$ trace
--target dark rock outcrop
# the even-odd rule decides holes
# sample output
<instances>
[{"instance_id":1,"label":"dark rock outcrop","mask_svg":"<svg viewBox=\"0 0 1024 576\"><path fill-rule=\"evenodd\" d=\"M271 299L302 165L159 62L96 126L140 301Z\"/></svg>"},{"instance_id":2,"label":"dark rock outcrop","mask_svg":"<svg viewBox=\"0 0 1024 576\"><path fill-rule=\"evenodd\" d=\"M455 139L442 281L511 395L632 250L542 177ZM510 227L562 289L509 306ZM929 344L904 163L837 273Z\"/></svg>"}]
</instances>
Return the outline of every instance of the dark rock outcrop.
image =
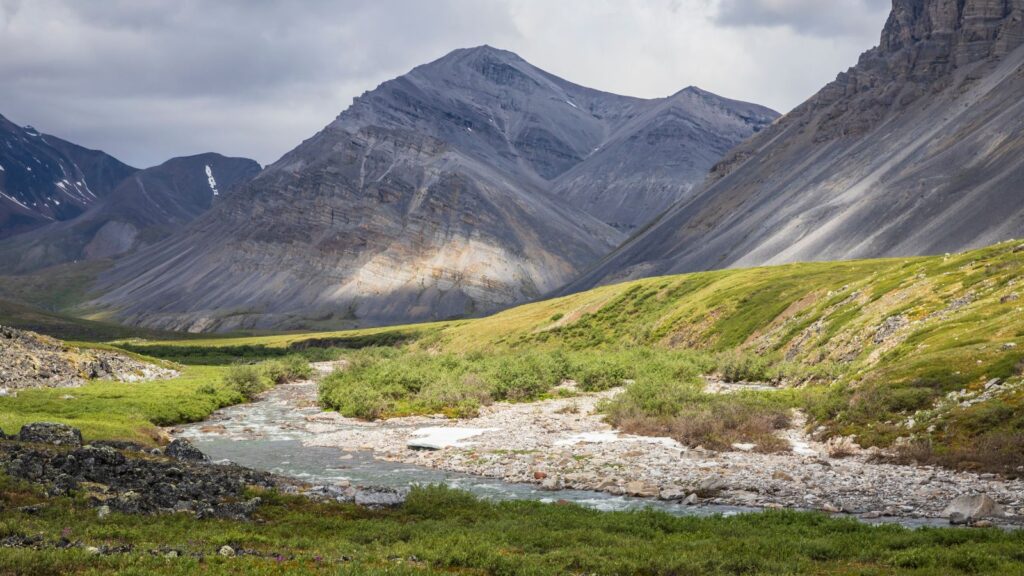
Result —
<instances>
[{"instance_id":1,"label":"dark rock outcrop","mask_svg":"<svg viewBox=\"0 0 1024 576\"><path fill-rule=\"evenodd\" d=\"M1024 172L1024 50L1023 0L895 0L879 46L865 53L857 64L798 108L734 150L715 167L707 183L689 199L676 204L658 222L629 241L564 291L569 292L628 278L720 268L806 261L944 253L984 246L1024 234L1024 210L1019 201Z\"/></svg>"},{"instance_id":2,"label":"dark rock outcrop","mask_svg":"<svg viewBox=\"0 0 1024 576\"><path fill-rule=\"evenodd\" d=\"M82 445L81 431L65 424L41 422L23 425L18 435L18 440L24 442L40 443L61 446L77 447Z\"/></svg>"},{"instance_id":3,"label":"dark rock outcrop","mask_svg":"<svg viewBox=\"0 0 1024 576\"><path fill-rule=\"evenodd\" d=\"M287 494L300 494L314 501L348 502L371 508L393 507L404 503L408 489L342 486L311 486L294 480L232 464L214 464L199 450L185 440L176 440L161 453L158 449L149 454L137 444L117 442L99 442L82 446L80 431L71 427L46 423L35 423L24 426L17 442L0 438L0 469L13 477L42 485L50 497L75 494L87 496L101 518L113 511L129 514L149 514L187 512L201 518L249 519L259 506L260 498L246 498L246 489L254 488L274 490Z\"/></svg>"},{"instance_id":4,"label":"dark rock outcrop","mask_svg":"<svg viewBox=\"0 0 1024 576\"><path fill-rule=\"evenodd\" d=\"M175 439L166 447L164 452L167 456L176 460L198 462L209 460L209 457L185 439Z\"/></svg>"}]
</instances>

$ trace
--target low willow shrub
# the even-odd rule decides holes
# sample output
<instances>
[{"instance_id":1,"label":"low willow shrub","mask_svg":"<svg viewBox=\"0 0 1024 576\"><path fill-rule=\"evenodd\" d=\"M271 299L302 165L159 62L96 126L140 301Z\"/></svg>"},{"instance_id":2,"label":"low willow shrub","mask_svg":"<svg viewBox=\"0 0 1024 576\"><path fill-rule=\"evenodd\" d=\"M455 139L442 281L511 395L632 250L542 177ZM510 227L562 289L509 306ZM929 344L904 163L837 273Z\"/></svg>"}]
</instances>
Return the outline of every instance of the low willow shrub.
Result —
<instances>
[{"instance_id":1,"label":"low willow shrub","mask_svg":"<svg viewBox=\"0 0 1024 576\"><path fill-rule=\"evenodd\" d=\"M306 358L302 355L294 354L280 359L267 361L263 365L264 372L271 381L275 384L282 384L311 378L313 370Z\"/></svg>"},{"instance_id":2,"label":"low willow shrub","mask_svg":"<svg viewBox=\"0 0 1024 576\"><path fill-rule=\"evenodd\" d=\"M349 369L333 374L320 383L320 400L322 405L348 416L369 419L406 414L443 413L453 417L472 417L482 407L494 401L525 402L547 397L560 385L570 380L575 381L580 389L587 392L607 390L636 380L691 381L713 365L695 353L647 349L612 351L523 351L489 355L480 353L436 355L390 349L365 349L351 355Z\"/></svg>"},{"instance_id":3,"label":"low willow shrub","mask_svg":"<svg viewBox=\"0 0 1024 576\"><path fill-rule=\"evenodd\" d=\"M775 433L789 426L792 395L780 392L715 395L704 393L699 380L664 380L650 379L637 381L600 407L611 423L621 430L632 434L670 437L689 447L701 446L716 450L729 450L736 443L753 443L756 451L768 453L788 450L788 443Z\"/></svg>"}]
</instances>

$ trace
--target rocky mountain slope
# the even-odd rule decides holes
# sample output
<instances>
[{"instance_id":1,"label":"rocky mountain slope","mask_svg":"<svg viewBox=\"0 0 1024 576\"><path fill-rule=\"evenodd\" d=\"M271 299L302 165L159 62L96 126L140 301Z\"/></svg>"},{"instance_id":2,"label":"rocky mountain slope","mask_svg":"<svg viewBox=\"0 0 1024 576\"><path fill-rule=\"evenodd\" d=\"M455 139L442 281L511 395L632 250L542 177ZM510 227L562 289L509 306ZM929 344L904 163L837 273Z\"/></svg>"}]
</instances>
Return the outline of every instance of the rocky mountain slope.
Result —
<instances>
[{"instance_id":1,"label":"rocky mountain slope","mask_svg":"<svg viewBox=\"0 0 1024 576\"><path fill-rule=\"evenodd\" d=\"M670 97L647 106L644 111L618 128L610 138L584 161L558 177L554 183L554 193L575 206L627 233L645 225L678 201L685 199L706 177L711 167L737 144L770 124L779 114L761 106L724 99L694 87L690 87Z\"/></svg>"},{"instance_id":2,"label":"rocky mountain slope","mask_svg":"<svg viewBox=\"0 0 1024 576\"><path fill-rule=\"evenodd\" d=\"M454 52L364 94L327 127L262 172L255 180L169 240L121 262L98 285L106 294L91 305L123 321L153 327L195 330L385 323L473 315L531 299L561 286L616 246L624 235L585 210L600 211L613 202L583 185L610 176L614 169L580 170L606 144L614 160L628 148L648 150L652 156L682 154L700 142L701 150L660 176L669 179L710 165L717 150L770 122L773 112L693 91L665 100L648 101L595 91L561 80L506 52L484 46ZM651 179L635 198L636 213L615 216L629 227L676 189ZM694 126L679 139L658 132L657 126L686 121ZM628 172L639 166L632 160L620 166ZM574 180L557 191L560 176Z\"/></svg>"},{"instance_id":3,"label":"rocky mountain slope","mask_svg":"<svg viewBox=\"0 0 1024 576\"><path fill-rule=\"evenodd\" d=\"M67 220L80 214L99 199L107 195L122 181L137 170L102 152L84 148L51 136L42 134L30 127L21 127L0 116L0 238L9 237L57 221Z\"/></svg>"},{"instance_id":4,"label":"rocky mountain slope","mask_svg":"<svg viewBox=\"0 0 1024 576\"><path fill-rule=\"evenodd\" d=\"M1024 55L1024 3L1019 0L896 0L878 46L863 55L858 64L801 106L735 150L715 168L708 183L690 199L676 204L657 224L637 236L570 287L569 291L625 278L684 271L800 261L940 253L976 247L1024 234L1024 209L1019 202L1024 174Z\"/></svg>"},{"instance_id":5,"label":"rocky mountain slope","mask_svg":"<svg viewBox=\"0 0 1024 576\"><path fill-rule=\"evenodd\" d=\"M86 211L73 219L53 223L0 242L0 268L18 274L61 263L108 258L122 255L144 245L156 243L209 209L219 197L252 178L261 170L259 164L251 159L225 157L213 152L188 157L174 158L158 166L138 171L121 182L114 190L92 203Z\"/></svg>"}]
</instances>

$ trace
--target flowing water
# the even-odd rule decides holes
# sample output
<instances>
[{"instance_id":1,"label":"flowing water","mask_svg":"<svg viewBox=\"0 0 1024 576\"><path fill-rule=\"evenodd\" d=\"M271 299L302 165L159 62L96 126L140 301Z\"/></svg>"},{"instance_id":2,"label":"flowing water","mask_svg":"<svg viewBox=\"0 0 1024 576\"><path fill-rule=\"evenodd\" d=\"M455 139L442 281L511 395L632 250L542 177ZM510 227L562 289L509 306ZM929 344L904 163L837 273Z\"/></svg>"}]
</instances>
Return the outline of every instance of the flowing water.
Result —
<instances>
[{"instance_id":1,"label":"flowing water","mask_svg":"<svg viewBox=\"0 0 1024 576\"><path fill-rule=\"evenodd\" d=\"M230 407L219 411L206 421L174 429L174 435L188 439L214 460L227 460L249 467L292 477L315 484L329 484L344 480L363 486L388 487L440 484L466 491L488 500L535 500L543 502L567 501L604 511L654 509L678 515L730 515L759 512L758 508L710 505L688 506L680 503L612 495L604 492L576 490L544 491L533 484L521 484L378 459L369 451L348 451L338 448L306 445L314 434L305 427L306 417L320 413L314 404L316 386L313 382L278 387L257 402ZM871 522L897 522L906 526L945 525L943 520L910 518L882 518Z\"/></svg>"}]
</instances>

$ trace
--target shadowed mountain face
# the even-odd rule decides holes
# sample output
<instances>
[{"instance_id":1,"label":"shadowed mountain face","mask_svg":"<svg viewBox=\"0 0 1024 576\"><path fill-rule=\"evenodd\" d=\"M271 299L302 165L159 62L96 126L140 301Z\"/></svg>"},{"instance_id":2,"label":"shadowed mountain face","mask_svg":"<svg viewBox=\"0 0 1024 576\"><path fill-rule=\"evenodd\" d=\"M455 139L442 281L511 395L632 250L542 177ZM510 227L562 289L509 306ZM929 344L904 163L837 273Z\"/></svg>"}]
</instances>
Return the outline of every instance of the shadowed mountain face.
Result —
<instances>
[{"instance_id":1,"label":"shadowed mountain face","mask_svg":"<svg viewBox=\"0 0 1024 576\"><path fill-rule=\"evenodd\" d=\"M179 234L124 260L99 283L105 294L92 305L132 324L198 331L398 322L437 319L483 313L540 296L564 284L617 245L624 235L587 211L602 211L609 202L592 200L580 186L559 187L560 178L595 179L580 168L606 146L621 150L633 134L641 141L632 145L656 149L673 138L658 134L657 125L685 117L695 126L687 138L721 124L730 127L725 135L708 135L719 148L756 130L774 116L766 109L733 103L698 91L662 100L647 101L590 90L549 75L508 52L484 47L457 51L366 93L326 128L289 153ZM710 166L717 154L703 150L680 165ZM658 184L636 192L661 196L685 192L686 185L670 190ZM620 217L629 226L648 217L638 212ZM685 155L685 148L673 142L670 149ZM637 202L645 211L658 202Z\"/></svg>"},{"instance_id":2,"label":"shadowed mountain face","mask_svg":"<svg viewBox=\"0 0 1024 576\"><path fill-rule=\"evenodd\" d=\"M57 221L67 220L80 214L99 199L110 193L119 183L137 170L102 152L87 149L48 135L41 134L31 127L21 128L0 115L0 238L6 238Z\"/></svg>"},{"instance_id":3,"label":"shadowed mountain face","mask_svg":"<svg viewBox=\"0 0 1024 576\"><path fill-rule=\"evenodd\" d=\"M697 270L803 261L926 254L962 250L1024 235L1024 95L1024 0L896 0L878 47L864 54L859 63L800 107L737 148L715 167L709 180L692 198L679 202L647 230L638 235L565 290L570 291L628 278Z\"/></svg>"},{"instance_id":4,"label":"shadowed mountain face","mask_svg":"<svg viewBox=\"0 0 1024 576\"><path fill-rule=\"evenodd\" d=\"M138 171L126 178L111 192L92 203L85 212L70 220L52 223L45 226L0 242L0 268L19 273L67 262L115 257L165 238L209 209L221 196L254 177L260 170L259 164L251 159L225 157L214 153L172 159L158 166Z\"/></svg>"}]
</instances>

